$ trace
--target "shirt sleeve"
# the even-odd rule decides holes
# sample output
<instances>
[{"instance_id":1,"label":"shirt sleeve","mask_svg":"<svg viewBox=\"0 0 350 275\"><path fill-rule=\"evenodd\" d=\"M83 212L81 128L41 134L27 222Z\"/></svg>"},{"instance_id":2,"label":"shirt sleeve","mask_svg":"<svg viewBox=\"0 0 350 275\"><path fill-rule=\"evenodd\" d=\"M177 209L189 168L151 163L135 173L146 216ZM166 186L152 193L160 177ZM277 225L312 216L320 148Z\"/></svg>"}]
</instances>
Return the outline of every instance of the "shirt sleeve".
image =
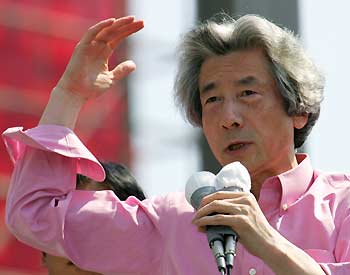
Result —
<instances>
[{"instance_id":1,"label":"shirt sleeve","mask_svg":"<svg viewBox=\"0 0 350 275\"><path fill-rule=\"evenodd\" d=\"M160 206L164 204L161 198L141 201L132 196L125 202L120 201L112 191L83 191L75 190L76 173L80 173L100 182L105 178L104 170L96 159L71 130L61 126L44 125L25 131L21 128L10 128L3 133L3 137L10 156L15 164L7 199L6 210L6 223L13 234L22 241L36 248L52 254L69 258L82 268L106 274L118 272L135 272L151 270L158 263L161 256L162 239L159 221Z\"/></svg>"},{"instance_id":2,"label":"shirt sleeve","mask_svg":"<svg viewBox=\"0 0 350 275\"><path fill-rule=\"evenodd\" d=\"M338 235L335 249L334 254L336 263L320 263L321 267L327 275L345 275L350 274L350 212L349 197L346 200L345 206L347 209L347 213L343 219L342 217L342 222L339 230L337 231Z\"/></svg>"}]
</instances>

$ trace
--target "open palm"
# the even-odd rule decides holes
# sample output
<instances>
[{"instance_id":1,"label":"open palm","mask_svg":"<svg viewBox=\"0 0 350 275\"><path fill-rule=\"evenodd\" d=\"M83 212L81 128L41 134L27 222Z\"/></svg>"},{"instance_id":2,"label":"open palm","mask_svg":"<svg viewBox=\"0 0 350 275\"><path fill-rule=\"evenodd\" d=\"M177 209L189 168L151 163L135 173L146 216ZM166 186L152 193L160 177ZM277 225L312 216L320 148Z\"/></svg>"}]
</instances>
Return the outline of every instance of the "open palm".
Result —
<instances>
[{"instance_id":1,"label":"open palm","mask_svg":"<svg viewBox=\"0 0 350 275\"><path fill-rule=\"evenodd\" d=\"M121 63L111 70L109 70L108 63L108 59L121 41L131 34L143 28L143 21L136 21L133 16L129 16L116 19L112 18L100 22L88 29L88 30L76 47L64 73L56 87L80 97L85 100L99 96L105 92L119 80L125 77L137 67L133 62L128 60Z\"/></svg>"}]
</instances>

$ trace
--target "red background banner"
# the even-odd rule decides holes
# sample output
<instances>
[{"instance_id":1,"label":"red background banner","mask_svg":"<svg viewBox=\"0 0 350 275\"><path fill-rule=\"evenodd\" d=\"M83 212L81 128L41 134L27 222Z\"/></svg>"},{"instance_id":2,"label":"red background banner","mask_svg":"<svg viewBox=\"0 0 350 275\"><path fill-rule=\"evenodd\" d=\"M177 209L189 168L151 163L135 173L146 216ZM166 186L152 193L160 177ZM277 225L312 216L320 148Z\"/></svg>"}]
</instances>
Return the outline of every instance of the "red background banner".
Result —
<instances>
[{"instance_id":1,"label":"red background banner","mask_svg":"<svg viewBox=\"0 0 350 275\"><path fill-rule=\"evenodd\" d=\"M125 15L125 1L120 0L116 1L111 0L67 1L40 0L4 1L0 0L0 128L3 132L7 127L22 126L26 129L36 125L48 99L50 92L63 72L75 45L87 28L101 19ZM101 159L117 161L129 165L130 161L129 146L129 134L127 112L127 102L125 83L121 82L114 90L94 102L87 105L82 112L78 122L77 133L97 157ZM17 241L7 230L4 221L5 198L11 172L13 168L4 145L0 144L0 153L0 274L12 275L29 274L47 274L41 265L41 253ZM123 44L119 47L117 55L112 58L111 67L126 56L127 45Z\"/></svg>"}]
</instances>

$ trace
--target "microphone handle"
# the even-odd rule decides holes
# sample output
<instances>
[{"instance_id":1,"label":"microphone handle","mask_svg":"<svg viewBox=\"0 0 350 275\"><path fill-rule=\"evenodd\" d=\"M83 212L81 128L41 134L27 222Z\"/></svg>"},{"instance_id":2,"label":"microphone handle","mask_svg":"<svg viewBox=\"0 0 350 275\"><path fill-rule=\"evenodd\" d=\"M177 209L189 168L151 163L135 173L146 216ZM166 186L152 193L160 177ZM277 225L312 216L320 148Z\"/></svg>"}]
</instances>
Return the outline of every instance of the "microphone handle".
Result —
<instances>
[{"instance_id":1,"label":"microphone handle","mask_svg":"<svg viewBox=\"0 0 350 275\"><path fill-rule=\"evenodd\" d=\"M209 244L217 239L224 241L224 236L228 235L235 236L237 240L238 239L238 235L228 226L225 226L220 225L216 226L207 226L207 236Z\"/></svg>"},{"instance_id":2,"label":"microphone handle","mask_svg":"<svg viewBox=\"0 0 350 275\"><path fill-rule=\"evenodd\" d=\"M225 255L227 271L230 272L231 269L232 271L234 260L235 255L236 257L236 247L239 235L229 227L225 226L216 226L217 230L223 233L225 237L224 241L225 245ZM236 186L232 185L234 186L228 186L218 190L219 191L243 192L244 191L242 187Z\"/></svg>"},{"instance_id":3,"label":"microphone handle","mask_svg":"<svg viewBox=\"0 0 350 275\"><path fill-rule=\"evenodd\" d=\"M210 247L213 255L216 261L217 266L220 273L222 274L226 274L226 264L224 246L224 235L220 234L218 231L217 232L213 226L207 226L207 235Z\"/></svg>"},{"instance_id":4,"label":"microphone handle","mask_svg":"<svg viewBox=\"0 0 350 275\"><path fill-rule=\"evenodd\" d=\"M233 267L234 258L236 255L236 247L238 236L230 227L226 226L207 226L207 237L209 245L216 260L219 271L223 269L230 271Z\"/></svg>"},{"instance_id":5,"label":"microphone handle","mask_svg":"<svg viewBox=\"0 0 350 275\"><path fill-rule=\"evenodd\" d=\"M226 235L225 238L225 254L226 266L228 271L232 270L234 263L234 259L236 255L236 247L238 239L238 238L237 234L233 235Z\"/></svg>"}]
</instances>

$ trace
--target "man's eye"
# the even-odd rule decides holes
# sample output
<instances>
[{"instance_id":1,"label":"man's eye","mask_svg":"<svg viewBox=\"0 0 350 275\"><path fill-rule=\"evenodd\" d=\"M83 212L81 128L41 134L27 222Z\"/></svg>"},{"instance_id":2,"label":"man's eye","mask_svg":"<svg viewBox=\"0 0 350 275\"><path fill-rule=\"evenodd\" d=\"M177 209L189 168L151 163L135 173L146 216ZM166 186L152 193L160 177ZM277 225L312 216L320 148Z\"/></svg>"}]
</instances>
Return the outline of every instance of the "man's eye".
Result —
<instances>
[{"instance_id":1,"label":"man's eye","mask_svg":"<svg viewBox=\"0 0 350 275\"><path fill-rule=\"evenodd\" d=\"M251 90L244 90L243 92L242 90L241 96L247 96L252 95L257 93Z\"/></svg>"},{"instance_id":2,"label":"man's eye","mask_svg":"<svg viewBox=\"0 0 350 275\"><path fill-rule=\"evenodd\" d=\"M208 103L212 103L217 101L218 99L218 97L214 96L213 97L209 97L205 102L207 104Z\"/></svg>"}]
</instances>

